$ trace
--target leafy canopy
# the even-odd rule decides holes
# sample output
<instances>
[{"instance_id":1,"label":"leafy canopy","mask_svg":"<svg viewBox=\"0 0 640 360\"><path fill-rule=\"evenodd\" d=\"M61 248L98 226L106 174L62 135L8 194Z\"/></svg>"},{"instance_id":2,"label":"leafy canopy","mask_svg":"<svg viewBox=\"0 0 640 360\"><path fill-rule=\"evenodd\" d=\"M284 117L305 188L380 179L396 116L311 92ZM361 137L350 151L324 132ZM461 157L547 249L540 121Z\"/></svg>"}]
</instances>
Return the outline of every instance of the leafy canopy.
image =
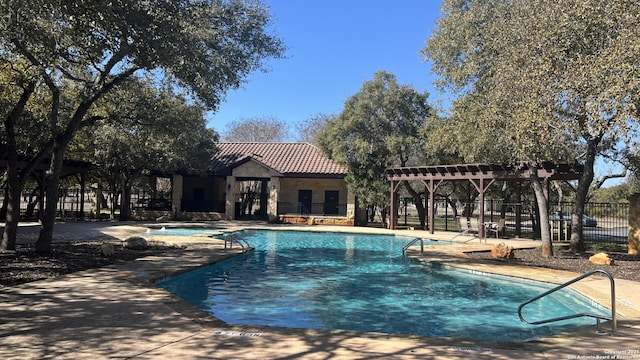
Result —
<instances>
[{"instance_id":1,"label":"leafy canopy","mask_svg":"<svg viewBox=\"0 0 640 360\"><path fill-rule=\"evenodd\" d=\"M408 86L398 84L394 75L386 72L377 72L372 80L364 83L360 90L346 101L343 110L336 119L329 120L317 137L318 146L333 159L347 166L349 170L347 177L350 189L364 205L388 205L389 185L385 175L385 169L391 166L406 166L416 160L425 142L424 133L428 118L432 116L432 108L427 102L428 94L418 92Z\"/></svg>"},{"instance_id":2,"label":"leafy canopy","mask_svg":"<svg viewBox=\"0 0 640 360\"><path fill-rule=\"evenodd\" d=\"M217 134L211 129L207 129L204 114L204 109L166 91L153 88L144 82L133 79L103 98L98 105L107 115L107 119L97 124L95 128L85 132L79 137L72 148L82 148L85 159L105 170L132 177L144 173L177 173L204 174L215 149L214 143L217 139Z\"/></svg>"},{"instance_id":3,"label":"leafy canopy","mask_svg":"<svg viewBox=\"0 0 640 360\"><path fill-rule=\"evenodd\" d=\"M493 133L511 149L507 160L516 161L522 160L535 161L575 159L581 155L578 147L567 148L567 144L583 145L593 139L612 138L607 144L632 141L639 113L640 87L640 42L639 31L640 7L637 1L616 0L605 3L595 0L509 0L489 1L445 0L442 7L443 15L422 53L434 63L434 71L440 75L440 86L457 92L461 96L453 109L454 119L468 118L466 123L473 122L480 128L480 139Z\"/></svg>"},{"instance_id":4,"label":"leafy canopy","mask_svg":"<svg viewBox=\"0 0 640 360\"><path fill-rule=\"evenodd\" d=\"M247 74L261 67L263 57L279 57L284 49L280 40L264 32L270 18L266 7L256 1L225 0L183 1L162 0L146 1L39 1L35 4L28 0L11 0L0 3L0 51L2 58L10 61L17 58L25 58L42 73L49 74L52 82L59 83L65 80L72 80L84 87L84 96L92 97L92 90L120 76L127 76L138 70L146 70L182 89L212 108L217 105L227 89L238 87Z\"/></svg>"},{"instance_id":5,"label":"leafy canopy","mask_svg":"<svg viewBox=\"0 0 640 360\"><path fill-rule=\"evenodd\" d=\"M637 141L638 122L640 115L640 7L637 0L613 0L605 3L599 0L443 0L443 15L422 53L433 62L433 70L441 76L440 85L457 92L460 97L453 108L453 120L470 128L476 127L479 141L496 141L497 148L504 149L502 159L511 162L525 161L534 166L548 160L583 162L584 171L578 184L573 212L572 250L582 251L581 218L587 193L593 181L595 158L604 150L622 157L621 150ZM543 249L550 247L546 202L540 183L531 178L540 209ZM482 152L483 148L474 140L473 147Z\"/></svg>"},{"instance_id":6,"label":"leafy canopy","mask_svg":"<svg viewBox=\"0 0 640 360\"><path fill-rule=\"evenodd\" d=\"M262 69L262 59L282 56L284 47L279 39L267 32L270 18L267 8L256 0L210 0L188 1L158 0L33 1L29 0L0 1L0 71L9 71L8 78L16 80L13 87L26 101L9 104L15 113L38 113L28 121L16 121L14 117L4 123L8 157L15 160L16 154L25 151L17 146L24 144L37 144L29 165L21 170L9 165L10 198L17 199L20 192L20 180L42 159L50 154L50 164L46 179L46 192L41 232L35 248L39 252L49 251L55 222L57 191L62 170L62 161L69 144L80 129L91 127L109 117L95 105L103 97L133 77L155 79L156 87L166 89L208 109L215 109L229 88L237 88L251 71ZM19 210L18 201L12 201L8 211L6 228L0 248L14 247ZM28 129L46 122L42 143L31 141Z\"/></svg>"}]
</instances>

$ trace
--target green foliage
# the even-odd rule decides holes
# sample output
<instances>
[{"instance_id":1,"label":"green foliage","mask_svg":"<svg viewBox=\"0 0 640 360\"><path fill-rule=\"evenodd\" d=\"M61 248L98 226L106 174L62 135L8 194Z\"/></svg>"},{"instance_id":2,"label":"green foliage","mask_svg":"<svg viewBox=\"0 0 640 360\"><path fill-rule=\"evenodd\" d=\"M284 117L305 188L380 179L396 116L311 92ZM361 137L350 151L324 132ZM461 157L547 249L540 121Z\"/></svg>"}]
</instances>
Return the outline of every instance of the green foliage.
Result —
<instances>
[{"instance_id":1,"label":"green foliage","mask_svg":"<svg viewBox=\"0 0 640 360\"><path fill-rule=\"evenodd\" d=\"M407 166L417 160L426 140L424 136L428 120L432 115L432 108L427 102L428 94L418 92L408 86L398 84L394 75L384 72L377 72L373 80L364 83L360 90L346 101L342 113L335 119L329 120L317 137L317 144L330 157L347 166L349 173L346 178L351 190L363 205L388 205L389 186L385 176L385 169L392 166Z\"/></svg>"},{"instance_id":2,"label":"green foliage","mask_svg":"<svg viewBox=\"0 0 640 360\"><path fill-rule=\"evenodd\" d=\"M168 173L183 172L193 174L204 174L214 150L217 136L212 129L207 129L203 108L194 104L188 104L186 99L175 96L169 92L155 89L145 82L130 80L120 88L104 97L98 106L105 111L107 118L83 134L72 148L84 153L86 160L95 164L100 168L128 176L139 174L143 172Z\"/></svg>"},{"instance_id":3,"label":"green foliage","mask_svg":"<svg viewBox=\"0 0 640 360\"><path fill-rule=\"evenodd\" d=\"M227 89L238 87L247 73L260 68L263 57L280 56L283 47L279 40L264 32L269 23L269 13L261 3L237 0L223 1L212 0L192 2L180 2L164 0L146 1L107 1L103 0L76 2L42 1L35 5L25 0L2 1L0 8L0 44L6 56L26 57L36 68L46 69L59 80L68 79L80 80L93 87L103 85L109 77L127 73L131 70L142 69L163 74L210 106L215 107Z\"/></svg>"},{"instance_id":4,"label":"green foliage","mask_svg":"<svg viewBox=\"0 0 640 360\"><path fill-rule=\"evenodd\" d=\"M46 180L47 194L41 234L35 251L48 251L50 247L62 160L69 144L80 129L94 126L98 121L111 118L111 114L96 105L103 97L135 76L153 78L156 87L167 89L209 109L215 109L229 88L237 88L251 71L262 69L262 59L281 56L284 48L279 39L267 33L270 18L266 7L257 1L229 0L178 1L164 0L142 1L67 1L48 0L35 2L24 0L0 1L0 75L19 80L14 88L25 88L24 84L36 84L39 88L29 96L29 103L21 113L36 114L28 118L24 115L21 122L5 123L4 130L11 143L34 145L31 167L49 154L51 161ZM33 135L42 136L42 141L33 141L31 130L44 123L42 134L33 130ZM14 170L11 179L27 177ZM16 222L7 225L11 232L17 226ZM191 140L185 132L181 140ZM18 171L29 172L30 166ZM25 140L14 138L25 134ZM26 151L13 148L10 152ZM10 103L16 99L2 99ZM0 89L0 95L7 93Z\"/></svg>"},{"instance_id":5,"label":"green foliage","mask_svg":"<svg viewBox=\"0 0 640 360\"><path fill-rule=\"evenodd\" d=\"M626 147L636 147L640 102L640 40L638 22L640 11L637 1L615 0L604 3L599 0L509 0L489 1L445 0L442 7L444 13L422 53L433 63L433 70L440 75L440 85L460 94L452 109L452 129L472 129L479 138L470 140L471 151L460 153L467 160L485 152L500 161L516 162L525 161L533 165L546 161L566 162L581 161L584 165L584 173L577 186L574 212L580 217L584 209L584 203L594 177L594 161L599 152L605 151L614 158L622 159ZM572 243L579 251L581 230L577 225L572 232ZM531 182L536 188L536 196L540 205L544 202L537 182ZM482 141L489 142L497 151L482 145Z\"/></svg>"},{"instance_id":6,"label":"green foliage","mask_svg":"<svg viewBox=\"0 0 640 360\"><path fill-rule=\"evenodd\" d=\"M588 250L596 252L619 253L628 253L628 243L620 243L616 244L608 243L604 243L591 242L587 244Z\"/></svg>"},{"instance_id":7,"label":"green foliage","mask_svg":"<svg viewBox=\"0 0 640 360\"><path fill-rule=\"evenodd\" d=\"M444 15L423 53L434 61L434 68L441 76L441 85L461 91L465 96L454 107L454 119L467 117L481 128L487 126L510 142L510 160L542 161L547 160L569 160L578 156L579 150L575 145L598 137L613 139L612 146L619 142L631 141L638 115L636 107L639 100L640 78L637 69L640 45L637 33L637 21L640 11L637 3L620 0L604 3L597 0L473 1L444 1ZM566 153L567 144L575 144L572 151Z\"/></svg>"},{"instance_id":8,"label":"green foliage","mask_svg":"<svg viewBox=\"0 0 640 360\"><path fill-rule=\"evenodd\" d=\"M619 185L613 186L606 188L601 188L596 190L591 198L591 201L597 203L609 203L613 204L618 203L627 203L629 198L632 193L630 185L628 183L624 183Z\"/></svg>"}]
</instances>

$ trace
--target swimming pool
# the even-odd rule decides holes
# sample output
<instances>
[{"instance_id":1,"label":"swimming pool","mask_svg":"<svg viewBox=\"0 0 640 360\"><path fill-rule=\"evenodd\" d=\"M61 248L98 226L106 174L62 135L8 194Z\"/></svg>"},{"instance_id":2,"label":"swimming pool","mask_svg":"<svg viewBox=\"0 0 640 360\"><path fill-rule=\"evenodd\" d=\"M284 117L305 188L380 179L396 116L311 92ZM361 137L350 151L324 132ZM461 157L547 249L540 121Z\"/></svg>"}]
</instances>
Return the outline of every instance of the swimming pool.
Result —
<instances>
[{"instance_id":1,"label":"swimming pool","mask_svg":"<svg viewBox=\"0 0 640 360\"><path fill-rule=\"evenodd\" d=\"M594 324L593 319L577 319L540 326L525 325L518 320L517 311L519 304L552 287L551 285L499 276L489 276L435 265L431 266L404 261L401 248L412 238L394 236L283 231L260 231L247 234L247 241L257 250L246 258L238 257L160 281L156 284L230 324L279 326L293 328L336 329L397 334L410 334L434 337L438 336L487 340L524 341ZM598 312L588 300L568 290L559 292L525 308L525 317L532 321L588 310Z\"/></svg>"},{"instance_id":2,"label":"swimming pool","mask_svg":"<svg viewBox=\"0 0 640 360\"><path fill-rule=\"evenodd\" d=\"M170 228L163 227L159 229L147 229L144 234L166 236L190 236L199 235L214 234L220 231L219 229L211 227L186 227Z\"/></svg>"}]
</instances>

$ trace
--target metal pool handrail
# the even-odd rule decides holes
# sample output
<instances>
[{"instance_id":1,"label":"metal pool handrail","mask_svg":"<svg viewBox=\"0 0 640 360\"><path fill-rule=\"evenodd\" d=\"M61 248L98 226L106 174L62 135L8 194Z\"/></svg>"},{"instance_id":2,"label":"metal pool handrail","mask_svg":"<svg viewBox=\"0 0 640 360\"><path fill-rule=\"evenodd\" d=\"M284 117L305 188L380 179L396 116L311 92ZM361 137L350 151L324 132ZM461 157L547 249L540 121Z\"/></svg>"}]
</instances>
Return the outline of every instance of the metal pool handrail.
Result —
<instances>
[{"instance_id":1,"label":"metal pool handrail","mask_svg":"<svg viewBox=\"0 0 640 360\"><path fill-rule=\"evenodd\" d=\"M403 248L402 252L404 257L406 250L418 241L422 242L421 243L421 255L424 255L424 239L420 238L414 238L413 240L403 247Z\"/></svg>"},{"instance_id":2,"label":"metal pool handrail","mask_svg":"<svg viewBox=\"0 0 640 360\"><path fill-rule=\"evenodd\" d=\"M582 317L591 317L596 319L597 330L600 331L600 320L602 319L612 321L612 335L616 335L617 323L615 305L615 285L613 276L608 271L597 269L588 272L578 277L541 294L521 304L518 308L518 315L521 321L532 325L536 325L575 318ZM522 311L523 307L548 295L594 274L601 273L607 276L610 281L611 303L611 317L590 313L582 313L564 316L543 320L531 322L526 320L522 315Z\"/></svg>"},{"instance_id":3,"label":"metal pool handrail","mask_svg":"<svg viewBox=\"0 0 640 360\"><path fill-rule=\"evenodd\" d=\"M244 239L236 234L237 233L233 233L224 236L224 246L225 250L227 248L227 244L229 244L229 248L231 249L234 242L238 244L242 249L242 253L246 253L248 251L252 248L248 242Z\"/></svg>"}]
</instances>

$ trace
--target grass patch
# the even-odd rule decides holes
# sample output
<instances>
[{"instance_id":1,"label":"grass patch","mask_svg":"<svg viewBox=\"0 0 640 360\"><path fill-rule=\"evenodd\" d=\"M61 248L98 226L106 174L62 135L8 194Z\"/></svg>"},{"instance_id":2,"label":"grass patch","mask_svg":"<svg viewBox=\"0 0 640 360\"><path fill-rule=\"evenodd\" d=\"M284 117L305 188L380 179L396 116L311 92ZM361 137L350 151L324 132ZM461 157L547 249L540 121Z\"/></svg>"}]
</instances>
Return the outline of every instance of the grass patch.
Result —
<instances>
[{"instance_id":1,"label":"grass patch","mask_svg":"<svg viewBox=\"0 0 640 360\"><path fill-rule=\"evenodd\" d=\"M585 246L589 251L600 252L607 252L628 253L628 243L586 243Z\"/></svg>"}]
</instances>

